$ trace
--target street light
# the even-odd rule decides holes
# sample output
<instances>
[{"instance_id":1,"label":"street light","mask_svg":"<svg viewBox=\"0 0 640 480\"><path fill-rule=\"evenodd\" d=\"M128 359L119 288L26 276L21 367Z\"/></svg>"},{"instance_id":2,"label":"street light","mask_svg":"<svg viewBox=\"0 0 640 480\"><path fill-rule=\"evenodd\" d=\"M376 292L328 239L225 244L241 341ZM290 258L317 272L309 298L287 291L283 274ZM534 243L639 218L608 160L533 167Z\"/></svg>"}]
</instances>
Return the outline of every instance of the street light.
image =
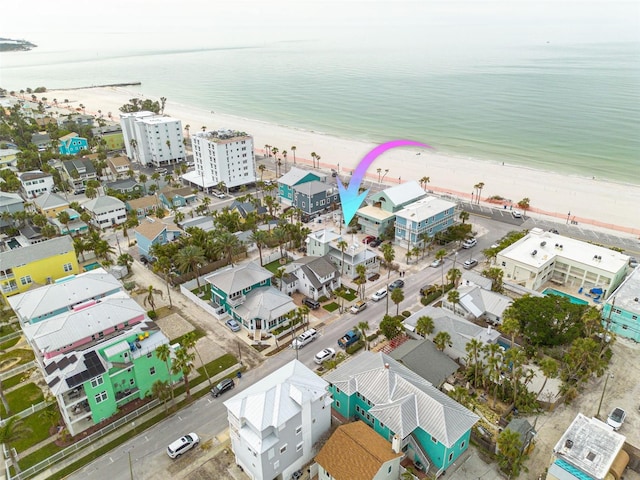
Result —
<instances>
[{"instance_id":1,"label":"street light","mask_svg":"<svg viewBox=\"0 0 640 480\"><path fill-rule=\"evenodd\" d=\"M135 447L133 446L132 446L127 449L124 452L128 454L129 467L130 471L130 476L131 480L134 480L133 471L133 467L131 455L131 450Z\"/></svg>"},{"instance_id":2,"label":"street light","mask_svg":"<svg viewBox=\"0 0 640 480\"><path fill-rule=\"evenodd\" d=\"M606 391L607 385L609 378L614 378L614 374L608 374L606 378L600 400L596 416L598 419L600 416L601 407L602 405L604 396Z\"/></svg>"},{"instance_id":3,"label":"street light","mask_svg":"<svg viewBox=\"0 0 640 480\"><path fill-rule=\"evenodd\" d=\"M567 219L566 224L569 224L569 221L571 213L570 210L567 215Z\"/></svg>"}]
</instances>

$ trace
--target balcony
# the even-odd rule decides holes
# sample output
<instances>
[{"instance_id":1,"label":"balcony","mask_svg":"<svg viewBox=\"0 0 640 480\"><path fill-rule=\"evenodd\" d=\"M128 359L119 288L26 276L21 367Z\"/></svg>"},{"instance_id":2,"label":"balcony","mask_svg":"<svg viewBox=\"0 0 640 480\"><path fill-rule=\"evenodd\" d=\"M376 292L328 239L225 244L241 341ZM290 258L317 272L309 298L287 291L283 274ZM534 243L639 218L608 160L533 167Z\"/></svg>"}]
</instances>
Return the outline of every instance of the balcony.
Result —
<instances>
[{"instance_id":1,"label":"balcony","mask_svg":"<svg viewBox=\"0 0 640 480\"><path fill-rule=\"evenodd\" d=\"M240 295L240 296L233 298L228 297L226 301L227 304L232 307L236 307L244 303L246 299L246 295Z\"/></svg>"},{"instance_id":2,"label":"balcony","mask_svg":"<svg viewBox=\"0 0 640 480\"><path fill-rule=\"evenodd\" d=\"M125 389L121 391L115 392L116 401L116 405L120 406L133 400L136 398L139 392L139 388L132 388L130 389Z\"/></svg>"}]
</instances>

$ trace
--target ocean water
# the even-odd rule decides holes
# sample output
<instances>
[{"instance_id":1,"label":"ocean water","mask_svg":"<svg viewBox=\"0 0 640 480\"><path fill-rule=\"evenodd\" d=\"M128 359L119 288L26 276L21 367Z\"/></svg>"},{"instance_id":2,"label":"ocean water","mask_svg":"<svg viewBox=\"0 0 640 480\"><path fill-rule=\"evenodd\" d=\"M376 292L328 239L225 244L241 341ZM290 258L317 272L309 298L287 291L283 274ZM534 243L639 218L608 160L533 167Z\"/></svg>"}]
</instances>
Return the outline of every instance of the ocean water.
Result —
<instances>
[{"instance_id":1,"label":"ocean water","mask_svg":"<svg viewBox=\"0 0 640 480\"><path fill-rule=\"evenodd\" d=\"M152 97L164 96L173 101L225 113L342 136L380 142L395 138L407 138L425 142L445 153L548 170L564 174L601 178L640 185L640 45L635 43L614 43L559 45L545 43L526 47L495 49L489 52L452 56L424 45L404 49L377 47L344 48L320 42L275 42L236 47L171 50L149 46L140 49L92 50L62 49L0 54L0 86L12 90L43 85L52 89L137 81L143 82L138 91Z\"/></svg>"}]
</instances>

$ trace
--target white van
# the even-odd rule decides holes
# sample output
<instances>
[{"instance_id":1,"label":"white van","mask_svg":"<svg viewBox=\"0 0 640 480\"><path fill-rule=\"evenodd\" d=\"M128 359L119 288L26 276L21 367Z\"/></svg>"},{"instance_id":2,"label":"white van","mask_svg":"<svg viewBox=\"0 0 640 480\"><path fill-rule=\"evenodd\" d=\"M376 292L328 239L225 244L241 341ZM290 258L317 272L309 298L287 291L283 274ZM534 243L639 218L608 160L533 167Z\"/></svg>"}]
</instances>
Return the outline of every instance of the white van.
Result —
<instances>
[{"instance_id":1,"label":"white van","mask_svg":"<svg viewBox=\"0 0 640 480\"><path fill-rule=\"evenodd\" d=\"M310 343L316 339L318 335L316 329L310 329L305 331L301 334L295 339L293 341L291 345L293 349L297 349L301 348Z\"/></svg>"}]
</instances>

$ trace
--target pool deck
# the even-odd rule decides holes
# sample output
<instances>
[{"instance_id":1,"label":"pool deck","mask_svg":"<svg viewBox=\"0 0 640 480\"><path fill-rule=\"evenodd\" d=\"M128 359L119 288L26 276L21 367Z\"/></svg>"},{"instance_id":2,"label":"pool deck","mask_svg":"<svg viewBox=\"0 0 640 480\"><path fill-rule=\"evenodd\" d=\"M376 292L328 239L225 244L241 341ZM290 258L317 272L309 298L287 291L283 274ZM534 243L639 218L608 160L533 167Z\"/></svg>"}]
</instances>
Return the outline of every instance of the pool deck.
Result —
<instances>
[{"instance_id":1,"label":"pool deck","mask_svg":"<svg viewBox=\"0 0 640 480\"><path fill-rule=\"evenodd\" d=\"M596 295L589 293L589 288L579 288L577 289L564 287L548 281L540 292L543 293L548 290L553 290L555 291L582 301L591 306L601 306L607 300L603 300L601 296ZM597 296L599 300L595 300Z\"/></svg>"}]
</instances>

